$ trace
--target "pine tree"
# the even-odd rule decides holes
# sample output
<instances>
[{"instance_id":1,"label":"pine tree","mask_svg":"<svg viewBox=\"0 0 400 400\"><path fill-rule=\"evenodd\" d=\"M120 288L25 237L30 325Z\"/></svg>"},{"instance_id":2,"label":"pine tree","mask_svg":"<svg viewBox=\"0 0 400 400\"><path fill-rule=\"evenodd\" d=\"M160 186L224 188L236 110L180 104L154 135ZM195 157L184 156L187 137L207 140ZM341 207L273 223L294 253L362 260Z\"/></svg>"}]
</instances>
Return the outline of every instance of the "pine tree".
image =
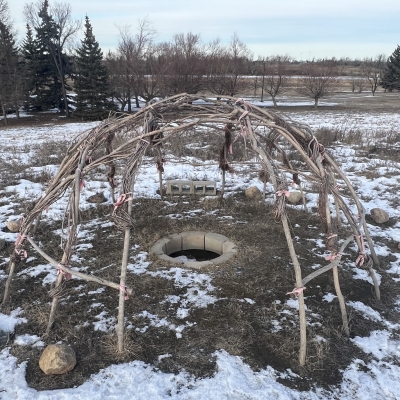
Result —
<instances>
[{"instance_id":1,"label":"pine tree","mask_svg":"<svg viewBox=\"0 0 400 400\"><path fill-rule=\"evenodd\" d=\"M81 42L81 46L77 50L77 56L76 60L77 70L75 85L76 97L76 109L73 114L84 119L93 120L102 119L107 116L110 110L115 110L114 104L108 100L108 84L109 76L108 71L103 62L103 54L93 34L91 25L88 16L85 17L85 34L84 38Z\"/></svg>"},{"instance_id":2,"label":"pine tree","mask_svg":"<svg viewBox=\"0 0 400 400\"><path fill-rule=\"evenodd\" d=\"M396 90L400 90L400 46L398 46L393 53L389 58L387 62L387 68L382 78L382 87L390 91Z\"/></svg>"},{"instance_id":3,"label":"pine tree","mask_svg":"<svg viewBox=\"0 0 400 400\"><path fill-rule=\"evenodd\" d=\"M34 38L32 30L28 24L27 29L26 37L22 44L22 53L23 53L27 87L30 96L26 106L27 109L31 109L37 111L41 111L48 110L52 108L58 108L62 102L62 95L61 86L59 82L58 75L51 57L43 40L42 32L38 30ZM44 29L41 25L41 29Z\"/></svg>"},{"instance_id":4,"label":"pine tree","mask_svg":"<svg viewBox=\"0 0 400 400\"><path fill-rule=\"evenodd\" d=\"M12 26L0 20L0 100L5 124L7 124L6 116L8 111L12 110L17 113L17 117L19 116L18 112L22 96L22 77L19 56L19 50L16 45L14 37L12 33Z\"/></svg>"}]
</instances>

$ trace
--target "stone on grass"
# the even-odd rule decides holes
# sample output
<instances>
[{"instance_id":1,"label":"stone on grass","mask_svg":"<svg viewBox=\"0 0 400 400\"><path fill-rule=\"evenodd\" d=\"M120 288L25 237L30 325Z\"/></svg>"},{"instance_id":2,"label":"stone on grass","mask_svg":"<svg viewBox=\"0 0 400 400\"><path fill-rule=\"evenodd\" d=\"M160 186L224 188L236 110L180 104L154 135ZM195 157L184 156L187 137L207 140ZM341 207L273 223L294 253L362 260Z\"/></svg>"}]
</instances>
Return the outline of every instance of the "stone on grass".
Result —
<instances>
[{"instance_id":1,"label":"stone on grass","mask_svg":"<svg viewBox=\"0 0 400 400\"><path fill-rule=\"evenodd\" d=\"M292 191L290 192L289 193L289 197L287 199L288 202L294 204L296 204L301 201L302 197L302 195L300 191Z\"/></svg>"},{"instance_id":2,"label":"stone on grass","mask_svg":"<svg viewBox=\"0 0 400 400\"><path fill-rule=\"evenodd\" d=\"M103 193L97 193L87 198L87 202L92 203L94 203L98 204L103 203L107 201L107 199L104 195Z\"/></svg>"},{"instance_id":3,"label":"stone on grass","mask_svg":"<svg viewBox=\"0 0 400 400\"><path fill-rule=\"evenodd\" d=\"M379 224L387 222L389 220L389 216L387 212L379 208L372 208L370 212L373 221Z\"/></svg>"},{"instance_id":4,"label":"stone on grass","mask_svg":"<svg viewBox=\"0 0 400 400\"><path fill-rule=\"evenodd\" d=\"M245 193L246 197L256 200L262 200L263 197L261 192L256 185L245 190Z\"/></svg>"},{"instance_id":5,"label":"stone on grass","mask_svg":"<svg viewBox=\"0 0 400 400\"><path fill-rule=\"evenodd\" d=\"M20 221L14 220L9 220L11 221L7 221L6 225L9 231L15 233L17 233L19 231L20 225Z\"/></svg>"},{"instance_id":6,"label":"stone on grass","mask_svg":"<svg viewBox=\"0 0 400 400\"><path fill-rule=\"evenodd\" d=\"M47 375L56 374L62 374L66 373L70 371L75 367L76 363L76 356L74 350L66 344L53 344L47 346L40 357L39 364L40 369Z\"/></svg>"}]
</instances>

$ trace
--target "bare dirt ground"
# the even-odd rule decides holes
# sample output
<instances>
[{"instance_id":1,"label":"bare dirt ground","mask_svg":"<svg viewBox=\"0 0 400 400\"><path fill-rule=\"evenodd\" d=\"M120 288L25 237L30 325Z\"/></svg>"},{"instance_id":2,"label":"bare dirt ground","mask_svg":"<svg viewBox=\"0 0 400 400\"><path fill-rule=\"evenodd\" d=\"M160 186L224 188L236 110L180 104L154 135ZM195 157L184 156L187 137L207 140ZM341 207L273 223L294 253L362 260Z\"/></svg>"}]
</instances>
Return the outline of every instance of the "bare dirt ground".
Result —
<instances>
[{"instance_id":1,"label":"bare dirt ground","mask_svg":"<svg viewBox=\"0 0 400 400\"><path fill-rule=\"evenodd\" d=\"M156 239L167 234L191 230L216 232L228 237L237 244L239 251L235 258L216 268L203 270L211 279L217 301L191 310L189 323L181 339L167 326L152 326L146 318L138 316L145 310L178 326L181 322L176 316L177 304L164 299L184 297L187 289L157 275L157 271L176 267L149 256L151 262L147 273L129 276L128 285L134 289L134 295L126 304L126 313L134 319L134 329L127 330L126 353L117 355L114 333L92 330L100 310L93 304L101 304L101 310L111 316L117 314L116 292L108 288L99 293L97 285L88 282L82 290L81 281L72 280L59 309L56 322L45 343L66 342L73 346L78 358L76 368L64 376L46 376L38 368L39 348L13 346L12 353L21 361L28 361L26 378L29 385L39 390L72 387L82 384L90 375L111 364L140 359L165 372L177 372L184 369L198 377L212 376L216 367L213 352L223 348L230 354L240 356L255 370L270 366L283 373L289 368L299 376L281 380L284 384L300 390L310 389L314 385L326 387L340 383L342 372L355 357L368 363L369 356L343 335L341 318L337 300L328 303L323 301L324 293L334 292L332 274L322 274L307 287L308 349L306 367L299 367L297 362L298 344L297 316L289 318L284 304L288 297L286 293L296 280L281 225L274 222L270 205L248 200L241 192L226 199L203 199L193 196L166 198L167 202L145 198L135 199L133 211L135 224L131 262L142 252L147 252ZM46 328L51 299L42 283L43 273L34 277L20 274L14 278L11 302L2 313L21 307L30 318L26 324L17 325L15 335L27 332L41 336ZM87 266L86 272L117 282L119 278L119 264L123 237L113 225L98 229L92 227L91 248L85 251L84 262ZM351 270L344 267L341 271L342 291L347 301L360 301L377 310L389 321L398 321L400 316L393 306L397 289L394 281L382 274L381 292L385 294L380 302L375 300L372 286L364 280L353 280ZM350 111L399 112L400 94L379 92L374 97L369 93L356 94L342 93L334 94L323 100L335 105L321 105L317 111ZM320 223L315 216L298 210L289 210L289 218L299 260L307 260L303 270L304 275L313 272L312 265L321 262L314 253L315 242L321 239ZM40 225L36 238L47 252L59 260L62 255L54 224L47 220ZM54 114L35 114L19 120L10 119L8 127L1 128L70 123L61 116ZM382 323L362 318L354 309L350 314L351 337L368 335L370 331L386 328ZM99 205L82 212L82 224L95 218L100 223L108 222L112 206ZM286 113L315 111L312 106L287 106L274 109ZM0 253L7 258L12 247L9 243ZM15 207L15 214L25 212L26 203ZM280 98L293 102L305 100L294 96ZM30 262L30 268L43 262L39 258ZM184 215L188 217L171 219L171 215ZM281 329L273 329L277 320ZM18 272L26 268L21 262ZM329 342L317 339L329 337Z\"/></svg>"}]
</instances>

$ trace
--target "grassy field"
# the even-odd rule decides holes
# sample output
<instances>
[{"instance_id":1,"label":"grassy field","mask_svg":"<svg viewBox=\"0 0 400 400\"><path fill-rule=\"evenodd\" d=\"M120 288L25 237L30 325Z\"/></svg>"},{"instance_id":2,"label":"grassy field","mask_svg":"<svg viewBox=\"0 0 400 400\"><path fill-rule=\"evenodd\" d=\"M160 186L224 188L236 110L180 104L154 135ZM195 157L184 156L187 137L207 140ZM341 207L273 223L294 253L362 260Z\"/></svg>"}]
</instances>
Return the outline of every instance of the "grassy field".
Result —
<instances>
[{"instance_id":1,"label":"grassy field","mask_svg":"<svg viewBox=\"0 0 400 400\"><path fill-rule=\"evenodd\" d=\"M357 338L369 337L375 331L389 332L393 340L399 340L400 327L398 323L400 315L398 288L400 278L399 227L398 197L390 195L400 184L400 164L399 93L354 94L341 91L324 98L317 110L291 91L278 99L283 105L273 110L295 120L309 124L352 181L368 212L374 206L384 207L391 217L388 223L379 226L368 217L368 223L377 246L381 263L378 272L382 295L381 302L374 298L371 280L364 271L354 267L355 247L347 251L340 272L342 288L348 306L351 334L350 339L343 334L341 318L331 274L323 274L309 284L306 291L308 350L306 367L297 364L298 342L298 318L295 299L285 294L293 289L294 275L282 227L274 222L272 211L272 188L268 189L266 202L251 201L244 196L244 188L263 185L258 179L259 166L253 158L246 158L242 142L237 142L232 162L236 171L227 180L227 194L224 199L189 196L167 197L163 202L157 193L157 174L151 153L147 155L133 204L135 226L131 246L128 285L134 289L134 294L126 303L127 326L126 351L121 355L117 355L114 329L118 307L116 291L77 279L69 282L50 336L41 339L46 343L66 342L77 352L78 363L74 370L63 376L46 376L39 370L38 361L42 347L11 344L11 352L20 362L27 361L26 378L28 385L38 390L77 387L102 368L133 360L140 360L165 373L177 373L184 370L200 379L213 376L217 370L215 351L223 349L231 355L240 356L255 372L270 366L279 373L278 382L298 391L308 391L316 386L329 390L342 384L344 371L358 359L368 373L376 356L361 347ZM0 292L5 281L13 238L5 226L7 218L23 215L47 184L61 160L69 142L79 131L94 126L67 120L60 115L43 113L10 120L8 126L0 129L3 134L0 189L0 209L2 221L3 245L0 251ZM75 252L73 267L118 283L123 236L109 219L112 207L103 169L88 177L83 196L79 242ZM176 265L168 265L149 253L150 246L163 235L190 230L210 231L225 235L237 244L239 251L235 258L220 266L199 271L186 270ZM5 315L20 307L27 321L16 326L14 338L27 333L41 337L45 330L50 306L48 291L55 278L55 271L30 249L28 259L19 264L10 303L0 309ZM167 163L164 179L214 179L220 184L220 174L215 164L222 138L203 133L184 135L166 146ZM316 189L306 184L307 212L300 206L289 207L288 215L295 248L301 262L304 276L325 263L321 229L316 209ZM43 217L35 237L47 253L60 260L61 219L66 200L62 200ZM101 192L106 195L107 201L99 206L85 202L89 196ZM384 359L394 367L400 366L398 359L390 354ZM195 167L191 164L197 160L202 165Z\"/></svg>"}]
</instances>

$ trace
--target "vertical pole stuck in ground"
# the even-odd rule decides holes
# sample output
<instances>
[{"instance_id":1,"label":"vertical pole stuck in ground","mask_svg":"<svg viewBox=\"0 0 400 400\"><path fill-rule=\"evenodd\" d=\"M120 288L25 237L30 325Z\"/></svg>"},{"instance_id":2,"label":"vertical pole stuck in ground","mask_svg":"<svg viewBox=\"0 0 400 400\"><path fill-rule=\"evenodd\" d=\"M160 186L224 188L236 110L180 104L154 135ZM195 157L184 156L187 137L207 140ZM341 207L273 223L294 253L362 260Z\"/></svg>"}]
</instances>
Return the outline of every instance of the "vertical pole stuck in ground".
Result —
<instances>
[{"instance_id":1,"label":"vertical pole stuck in ground","mask_svg":"<svg viewBox=\"0 0 400 400\"><path fill-rule=\"evenodd\" d=\"M159 187L161 200L163 200L163 184L162 171L159 170Z\"/></svg>"},{"instance_id":2,"label":"vertical pole stuck in ground","mask_svg":"<svg viewBox=\"0 0 400 400\"><path fill-rule=\"evenodd\" d=\"M222 177L221 194L221 198L222 200L224 196L225 186L225 180L226 172L223 168L222 173Z\"/></svg>"},{"instance_id":3,"label":"vertical pole stuck in ground","mask_svg":"<svg viewBox=\"0 0 400 400\"><path fill-rule=\"evenodd\" d=\"M130 237L131 230L129 225L125 230L124 235L124 245L122 258L120 280L119 304L118 311L118 323L116 332L117 334L117 349L118 353L122 353L124 350L124 311L126 296L125 288L126 286L126 281L127 267L129 255ZM128 200L128 214L130 217L132 210L132 200Z\"/></svg>"},{"instance_id":4,"label":"vertical pole stuck in ground","mask_svg":"<svg viewBox=\"0 0 400 400\"><path fill-rule=\"evenodd\" d=\"M299 314L300 336L299 362L300 366L304 366L306 362L307 342L306 319L305 312L304 295L302 291L298 292ZM301 289L302 287L302 274L300 264L294 248L289 226L285 212L282 212L281 219L291 259L295 270L296 288ZM253 149L260 155L268 172L275 191L275 193L278 189L278 185L274 169L268 157L264 151L258 144L252 128L250 118L246 115L246 123L250 139L251 140Z\"/></svg>"},{"instance_id":5,"label":"vertical pole stuck in ground","mask_svg":"<svg viewBox=\"0 0 400 400\"><path fill-rule=\"evenodd\" d=\"M8 301L9 297L9 292L13 276L16 264L16 262L14 261L10 263L10 267L8 277L5 285L5 289L3 298L2 305L3 305Z\"/></svg>"},{"instance_id":6,"label":"vertical pole stuck in ground","mask_svg":"<svg viewBox=\"0 0 400 400\"><path fill-rule=\"evenodd\" d=\"M335 265L332 270L333 273L334 285L340 308L342 319L343 328L346 336L350 335L348 323L347 310L346 312L345 300L341 290L338 271L338 267L339 266ZM332 234L332 220L329 205L328 193L324 192L319 196L324 195L325 197L324 201L325 203L325 213L327 229L327 235ZM316 164L318 165L322 179L328 179L332 177L332 174L327 173L323 167L321 162L317 157ZM334 202L337 204L337 201Z\"/></svg>"},{"instance_id":7,"label":"vertical pole stuck in ground","mask_svg":"<svg viewBox=\"0 0 400 400\"><path fill-rule=\"evenodd\" d=\"M82 171L85 165L88 152L91 148L87 147L82 153L77 167L75 173L73 196L71 196L69 205L71 214L72 224L67 242L65 246L61 264L68 264L71 256L71 250L74 245L79 219L79 206L81 189L84 185ZM46 333L48 335L54 322L58 304L58 296L54 296L53 299ZM59 273L56 280L55 288L58 288L62 282L64 275Z\"/></svg>"}]
</instances>

